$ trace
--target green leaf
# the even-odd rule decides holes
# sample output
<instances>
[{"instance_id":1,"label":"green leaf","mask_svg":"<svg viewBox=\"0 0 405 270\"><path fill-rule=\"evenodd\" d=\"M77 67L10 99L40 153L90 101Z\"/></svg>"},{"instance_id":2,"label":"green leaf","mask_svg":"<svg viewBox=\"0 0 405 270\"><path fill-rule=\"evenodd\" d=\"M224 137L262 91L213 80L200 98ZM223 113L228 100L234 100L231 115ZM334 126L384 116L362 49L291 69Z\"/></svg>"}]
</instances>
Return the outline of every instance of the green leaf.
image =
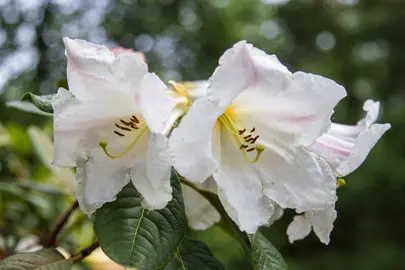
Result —
<instances>
[{"instance_id":1,"label":"green leaf","mask_svg":"<svg viewBox=\"0 0 405 270\"><path fill-rule=\"evenodd\" d=\"M52 113L45 112L41 110L32 103L27 101L21 101L13 100L15 101L10 101L6 103L7 106L13 108L21 110L27 112L34 113L39 115L48 116L52 116Z\"/></svg>"},{"instance_id":2,"label":"green leaf","mask_svg":"<svg viewBox=\"0 0 405 270\"><path fill-rule=\"evenodd\" d=\"M71 270L73 263L70 261L65 259L57 250L53 249L44 249L34 252L17 254L9 257L0 262L0 269L5 270L67 270Z\"/></svg>"},{"instance_id":3,"label":"green leaf","mask_svg":"<svg viewBox=\"0 0 405 270\"><path fill-rule=\"evenodd\" d=\"M131 182L117 195L117 200L106 204L95 212L94 228L100 245L105 253L114 261L124 266L131 267L135 267L144 270L151 269L155 269L164 265L169 261L176 251L176 248L184 237L186 229L186 222L184 204L179 181L179 177L176 172L172 169L171 180L173 198L164 209L153 211L149 211L142 208L141 204L142 198Z\"/></svg>"},{"instance_id":4,"label":"green leaf","mask_svg":"<svg viewBox=\"0 0 405 270\"><path fill-rule=\"evenodd\" d=\"M55 94L39 96L29 92L27 94L26 92L22 98L22 101L27 101L32 103L39 109L44 112L51 113L53 113L53 110L52 101L55 95Z\"/></svg>"},{"instance_id":5,"label":"green leaf","mask_svg":"<svg viewBox=\"0 0 405 270\"><path fill-rule=\"evenodd\" d=\"M251 243L251 247L253 260L256 266L256 269L261 270L286 270L287 266L282 256L278 251L260 231L257 231L254 235L249 235L249 239Z\"/></svg>"},{"instance_id":6,"label":"green leaf","mask_svg":"<svg viewBox=\"0 0 405 270\"><path fill-rule=\"evenodd\" d=\"M196 269L203 270L220 270L225 269L223 265L213 256L211 252L205 244L199 241L194 240L185 238L177 249L177 251L174 257L170 263L163 270L192 270Z\"/></svg>"}]
</instances>

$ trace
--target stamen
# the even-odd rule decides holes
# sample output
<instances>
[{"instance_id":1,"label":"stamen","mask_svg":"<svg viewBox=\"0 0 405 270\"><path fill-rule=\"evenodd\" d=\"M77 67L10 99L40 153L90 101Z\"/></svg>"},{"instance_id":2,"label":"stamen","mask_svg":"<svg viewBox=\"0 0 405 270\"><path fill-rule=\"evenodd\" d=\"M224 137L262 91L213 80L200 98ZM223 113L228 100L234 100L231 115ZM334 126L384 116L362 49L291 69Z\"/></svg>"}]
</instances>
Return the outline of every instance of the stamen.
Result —
<instances>
[{"instance_id":1,"label":"stamen","mask_svg":"<svg viewBox=\"0 0 405 270\"><path fill-rule=\"evenodd\" d=\"M252 133L255 131L255 127L253 127L253 129L249 132Z\"/></svg>"},{"instance_id":2,"label":"stamen","mask_svg":"<svg viewBox=\"0 0 405 270\"><path fill-rule=\"evenodd\" d=\"M255 136L257 137L252 138L253 140L252 139L251 144L254 144L259 137L259 135Z\"/></svg>"},{"instance_id":3,"label":"stamen","mask_svg":"<svg viewBox=\"0 0 405 270\"><path fill-rule=\"evenodd\" d=\"M119 136L125 136L125 135L117 131L115 131L113 132Z\"/></svg>"},{"instance_id":4,"label":"stamen","mask_svg":"<svg viewBox=\"0 0 405 270\"><path fill-rule=\"evenodd\" d=\"M337 182L336 188L339 188L345 185L346 183L346 182L343 178L339 178L338 177Z\"/></svg>"},{"instance_id":5,"label":"stamen","mask_svg":"<svg viewBox=\"0 0 405 270\"><path fill-rule=\"evenodd\" d=\"M123 130L130 131L131 131L131 129L124 127L121 126L117 124L115 124L115 126Z\"/></svg>"},{"instance_id":6,"label":"stamen","mask_svg":"<svg viewBox=\"0 0 405 270\"><path fill-rule=\"evenodd\" d=\"M131 121L136 122L134 123L139 124L140 123L137 117L133 115L132 116Z\"/></svg>"},{"instance_id":7,"label":"stamen","mask_svg":"<svg viewBox=\"0 0 405 270\"><path fill-rule=\"evenodd\" d=\"M261 154L264 150L264 146L260 144L250 148L246 150L244 150L250 146L246 145L241 142L241 137L238 136L242 135L246 130L247 129L240 130L236 129L236 128L232 122L226 114L223 114L219 119L225 127L229 129L233 135L234 138L238 144L240 149L246 160L252 163L254 163L259 159ZM245 142L253 144L259 137L258 135L253 138L252 139L251 134L250 134L242 138L246 141ZM253 151L256 150L256 155L254 159L251 159L247 153L247 152L251 152ZM255 131L255 127L251 130Z\"/></svg>"},{"instance_id":8,"label":"stamen","mask_svg":"<svg viewBox=\"0 0 405 270\"><path fill-rule=\"evenodd\" d=\"M248 146L244 144L242 144L239 149L243 149L248 148Z\"/></svg>"},{"instance_id":9,"label":"stamen","mask_svg":"<svg viewBox=\"0 0 405 270\"><path fill-rule=\"evenodd\" d=\"M132 125L131 122L127 122L121 119L120 118L120 122L125 125L127 126L131 126Z\"/></svg>"},{"instance_id":10,"label":"stamen","mask_svg":"<svg viewBox=\"0 0 405 270\"><path fill-rule=\"evenodd\" d=\"M112 155L112 154L108 152L107 148L108 144L108 142L104 141L100 141L99 144L102 148L104 152L108 157L113 158L119 158L123 156L131 150L132 148L147 130L148 128L146 125L139 133L132 143L123 151L120 153L116 155ZM116 131L113 132L120 136L124 136L124 135Z\"/></svg>"}]
</instances>

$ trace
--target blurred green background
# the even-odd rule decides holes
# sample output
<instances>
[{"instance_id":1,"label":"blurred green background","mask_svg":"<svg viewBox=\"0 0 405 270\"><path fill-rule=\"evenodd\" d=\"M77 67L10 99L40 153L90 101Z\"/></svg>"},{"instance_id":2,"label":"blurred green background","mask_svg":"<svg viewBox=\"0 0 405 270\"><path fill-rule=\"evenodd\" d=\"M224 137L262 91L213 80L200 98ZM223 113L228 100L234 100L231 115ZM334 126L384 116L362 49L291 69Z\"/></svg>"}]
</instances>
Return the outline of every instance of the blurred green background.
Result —
<instances>
[{"instance_id":1,"label":"blurred green background","mask_svg":"<svg viewBox=\"0 0 405 270\"><path fill-rule=\"evenodd\" d=\"M329 246L322 245L313 233L304 240L289 245L285 231L294 214L287 210L282 218L271 227L262 229L284 256L291 269L405 269L405 122L405 0L218 0L96 0L0 0L0 155L0 258L22 237L33 234L43 237L51 230L56 219L72 200L58 183L62 177L47 164L31 133L26 133L29 126L36 125L51 137L52 131L52 118L27 113L6 107L5 102L20 99L23 93L29 91L39 94L54 93L65 77L66 67L62 37L80 38L112 47L121 46L143 52L147 56L150 71L158 73L165 81L206 79L211 75L221 54L239 40L244 39L267 52L274 54L292 71L302 70L331 78L347 88L348 96L337 107L333 117L336 122L355 124L362 115L362 103L369 98L381 101L382 108L379 122L389 122L393 126L376 146L363 166L346 178L347 185L339 189L338 216ZM206 240L216 255L231 269L247 269L232 241L216 227L206 232L195 233L200 238ZM88 219L78 212L65 232L66 237L61 245L68 250L88 245L94 237Z\"/></svg>"}]
</instances>

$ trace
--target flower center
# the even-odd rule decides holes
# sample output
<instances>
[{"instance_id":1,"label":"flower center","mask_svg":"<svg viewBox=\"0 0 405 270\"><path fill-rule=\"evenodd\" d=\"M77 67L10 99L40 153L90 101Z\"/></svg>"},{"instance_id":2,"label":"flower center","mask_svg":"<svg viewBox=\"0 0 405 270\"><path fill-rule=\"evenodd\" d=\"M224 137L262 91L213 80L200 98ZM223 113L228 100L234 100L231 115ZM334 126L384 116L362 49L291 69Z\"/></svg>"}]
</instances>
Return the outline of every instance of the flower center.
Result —
<instances>
[{"instance_id":1,"label":"flower center","mask_svg":"<svg viewBox=\"0 0 405 270\"><path fill-rule=\"evenodd\" d=\"M260 135L255 135L256 128L254 127L250 129L244 128L246 127L241 128L237 126L236 121L236 115L235 106L231 104L225 111L218 119L231 133L236 142L239 147L239 149L243 154L246 160L252 163L254 163L259 159L261 154L264 150L264 146L261 144L255 144ZM255 151L256 153L255 157L252 159L248 153L252 152Z\"/></svg>"},{"instance_id":2,"label":"flower center","mask_svg":"<svg viewBox=\"0 0 405 270\"><path fill-rule=\"evenodd\" d=\"M123 156L131 150L136 144L142 136L147 130L148 128L146 124L145 124L143 120L141 121L134 115L132 115L128 122L122 119L118 120L120 121L116 123L115 124L116 131L115 129L113 133L120 137L126 136L128 132L133 132L139 130L139 132L133 141L129 144L127 148L125 149L120 153L116 155L111 154L107 149L108 143L107 141L100 141L99 144L102 148L104 152L108 157L113 158L119 158Z\"/></svg>"},{"instance_id":3,"label":"flower center","mask_svg":"<svg viewBox=\"0 0 405 270\"><path fill-rule=\"evenodd\" d=\"M181 96L186 98L188 102L187 107L191 106L192 102L190 98L189 99L188 91L192 89L192 87L188 85L188 86L184 84L178 83L172 80L171 79L168 83L172 85L173 87L174 88L170 89Z\"/></svg>"}]
</instances>

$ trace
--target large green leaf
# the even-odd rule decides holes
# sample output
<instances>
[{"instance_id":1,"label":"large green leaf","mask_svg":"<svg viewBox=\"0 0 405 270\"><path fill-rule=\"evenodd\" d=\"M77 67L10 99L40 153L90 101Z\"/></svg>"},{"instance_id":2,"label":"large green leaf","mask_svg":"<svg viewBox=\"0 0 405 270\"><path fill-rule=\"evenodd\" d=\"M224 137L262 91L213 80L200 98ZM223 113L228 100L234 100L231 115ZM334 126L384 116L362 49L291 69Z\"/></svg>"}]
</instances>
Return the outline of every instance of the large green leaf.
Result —
<instances>
[{"instance_id":1,"label":"large green leaf","mask_svg":"<svg viewBox=\"0 0 405 270\"><path fill-rule=\"evenodd\" d=\"M66 260L57 250L53 249L43 249L38 251L29 253L22 253L11 256L7 258L0 262L0 269L5 270L70 270L73 264L72 261Z\"/></svg>"},{"instance_id":2,"label":"large green leaf","mask_svg":"<svg viewBox=\"0 0 405 270\"><path fill-rule=\"evenodd\" d=\"M261 270L286 270L287 266L281 254L277 250L262 233L258 230L255 234L249 235L249 239L251 243L251 246L253 261L255 263L256 269Z\"/></svg>"},{"instance_id":3,"label":"large green leaf","mask_svg":"<svg viewBox=\"0 0 405 270\"><path fill-rule=\"evenodd\" d=\"M26 92L22 98L22 101L27 101L32 103L39 109L44 112L51 113L53 113L53 110L52 101L55 96L55 94L39 96L29 92L27 94Z\"/></svg>"},{"instance_id":4,"label":"large green leaf","mask_svg":"<svg viewBox=\"0 0 405 270\"><path fill-rule=\"evenodd\" d=\"M194 240L185 238L179 246L175 255L171 262L163 270L192 270L196 269L203 270L221 270L225 269L223 265L213 256L211 252L205 244L199 241Z\"/></svg>"},{"instance_id":5,"label":"large green leaf","mask_svg":"<svg viewBox=\"0 0 405 270\"><path fill-rule=\"evenodd\" d=\"M144 270L151 269L155 269L164 265L169 261L176 251L176 249L184 237L186 229L186 223L184 206L178 174L172 169L171 182L173 199L164 209L155 211L149 211L142 208L141 203L142 197L130 182L118 195L116 201L106 204L101 208L96 211L94 226L95 231L100 244L103 250L111 259L120 264L129 267L135 267Z\"/></svg>"}]
</instances>

